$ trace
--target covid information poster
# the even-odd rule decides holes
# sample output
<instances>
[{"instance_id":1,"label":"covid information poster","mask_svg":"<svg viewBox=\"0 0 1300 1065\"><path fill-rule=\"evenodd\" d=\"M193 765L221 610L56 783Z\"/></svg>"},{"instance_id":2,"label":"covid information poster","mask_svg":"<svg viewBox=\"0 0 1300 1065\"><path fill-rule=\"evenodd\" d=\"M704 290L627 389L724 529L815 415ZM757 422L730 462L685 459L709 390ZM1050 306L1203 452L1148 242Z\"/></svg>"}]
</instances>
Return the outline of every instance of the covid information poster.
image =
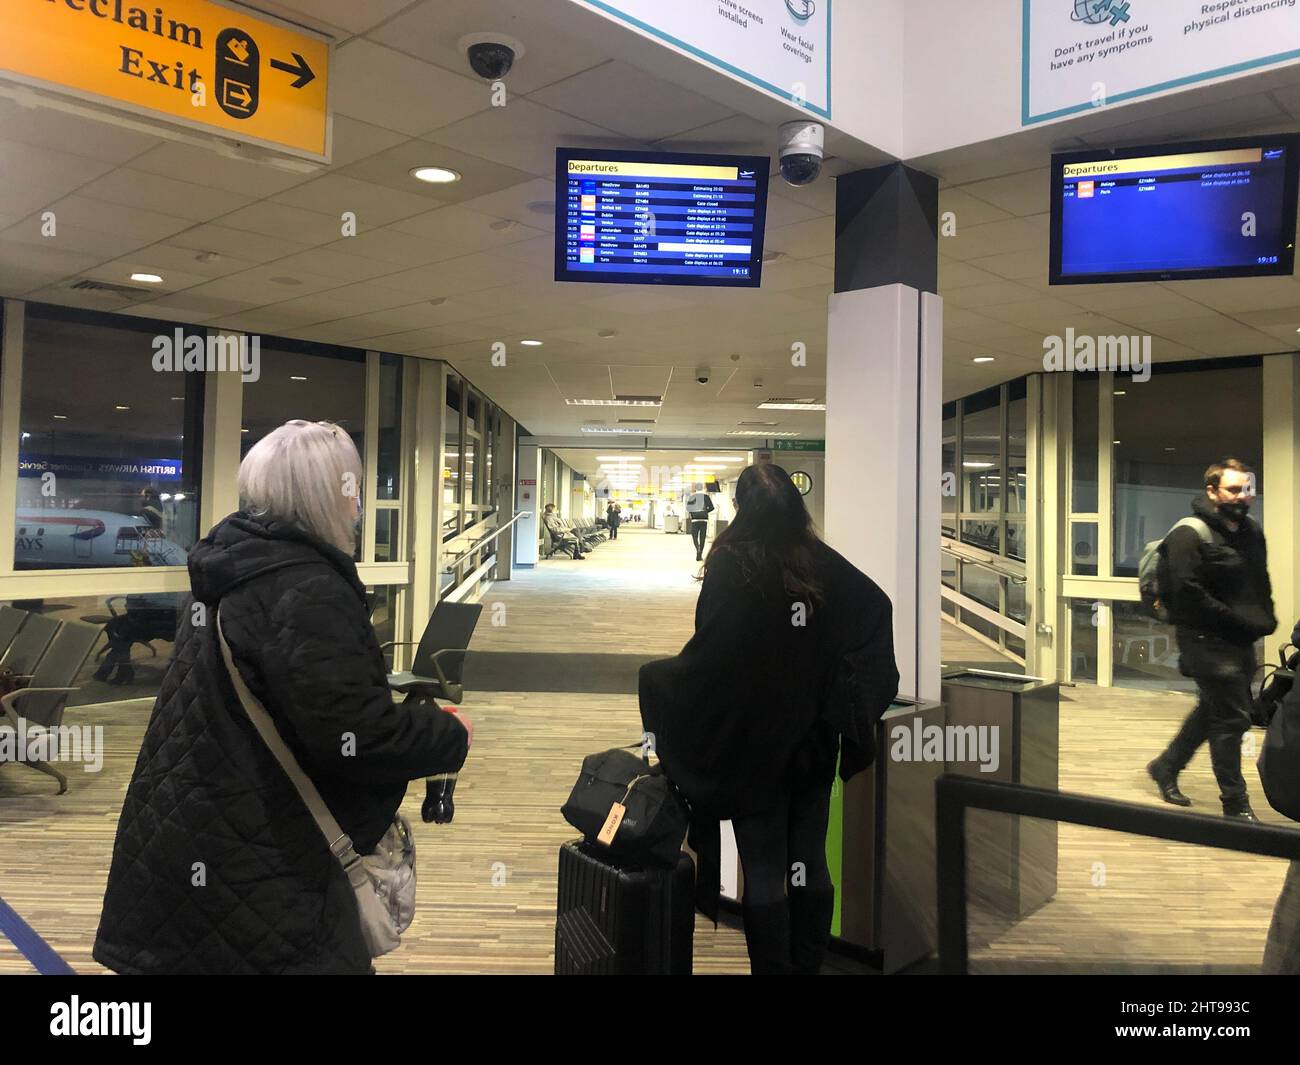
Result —
<instances>
[{"instance_id":1,"label":"covid information poster","mask_svg":"<svg viewBox=\"0 0 1300 1065\"><path fill-rule=\"evenodd\" d=\"M831 0L582 0L590 6L681 49L710 64L826 118L831 118Z\"/></svg>"},{"instance_id":2,"label":"covid information poster","mask_svg":"<svg viewBox=\"0 0 1300 1065\"><path fill-rule=\"evenodd\" d=\"M1241 71L1300 59L1300 0L1023 0L1022 124L1027 125Z\"/></svg>"}]
</instances>

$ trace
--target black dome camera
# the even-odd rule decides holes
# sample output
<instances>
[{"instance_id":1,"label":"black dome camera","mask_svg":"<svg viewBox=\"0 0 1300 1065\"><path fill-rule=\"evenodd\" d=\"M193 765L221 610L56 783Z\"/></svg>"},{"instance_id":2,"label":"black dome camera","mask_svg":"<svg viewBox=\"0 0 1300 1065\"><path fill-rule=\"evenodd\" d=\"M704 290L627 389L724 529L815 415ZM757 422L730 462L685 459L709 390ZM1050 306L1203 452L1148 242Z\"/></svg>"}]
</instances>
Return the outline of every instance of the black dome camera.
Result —
<instances>
[{"instance_id":1,"label":"black dome camera","mask_svg":"<svg viewBox=\"0 0 1300 1065\"><path fill-rule=\"evenodd\" d=\"M483 42L470 45L467 50L469 63L474 73L485 80L494 81L504 78L511 70L516 57L516 50L508 44L498 42Z\"/></svg>"}]
</instances>

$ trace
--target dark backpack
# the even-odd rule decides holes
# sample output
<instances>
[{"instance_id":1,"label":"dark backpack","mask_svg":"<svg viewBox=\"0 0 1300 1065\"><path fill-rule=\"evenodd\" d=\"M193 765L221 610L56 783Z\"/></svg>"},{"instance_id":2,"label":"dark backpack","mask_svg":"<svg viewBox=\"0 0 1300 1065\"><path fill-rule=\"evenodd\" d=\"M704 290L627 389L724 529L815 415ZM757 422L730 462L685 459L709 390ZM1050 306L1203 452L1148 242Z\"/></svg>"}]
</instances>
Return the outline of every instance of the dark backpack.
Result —
<instances>
[{"instance_id":1,"label":"dark backpack","mask_svg":"<svg viewBox=\"0 0 1300 1065\"><path fill-rule=\"evenodd\" d=\"M1138 578L1142 609L1153 619L1167 623L1169 619L1168 607L1163 597L1167 594L1169 582L1166 553L1164 547L1169 535L1175 530L1184 526L1194 528L1205 545L1217 542L1216 534L1202 518L1190 516L1179 520L1161 539L1152 541L1145 545L1138 567Z\"/></svg>"},{"instance_id":2,"label":"dark backpack","mask_svg":"<svg viewBox=\"0 0 1300 1065\"><path fill-rule=\"evenodd\" d=\"M1291 699L1281 703L1268 726L1258 760L1258 771L1265 796L1273 808L1292 820L1300 821L1300 704Z\"/></svg>"},{"instance_id":3,"label":"dark backpack","mask_svg":"<svg viewBox=\"0 0 1300 1065\"><path fill-rule=\"evenodd\" d=\"M1275 666L1261 666L1258 692L1253 697L1251 714L1253 724L1267 728L1282 701L1292 688L1296 671L1300 666L1300 650L1288 644L1279 649L1279 664Z\"/></svg>"}]
</instances>

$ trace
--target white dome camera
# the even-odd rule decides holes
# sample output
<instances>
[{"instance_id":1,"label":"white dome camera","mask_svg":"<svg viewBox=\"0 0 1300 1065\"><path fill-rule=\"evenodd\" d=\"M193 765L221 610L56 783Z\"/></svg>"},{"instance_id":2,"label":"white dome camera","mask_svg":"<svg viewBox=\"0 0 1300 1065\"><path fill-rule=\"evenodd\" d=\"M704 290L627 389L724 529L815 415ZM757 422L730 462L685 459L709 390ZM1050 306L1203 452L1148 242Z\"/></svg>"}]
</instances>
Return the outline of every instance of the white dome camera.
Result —
<instances>
[{"instance_id":1,"label":"white dome camera","mask_svg":"<svg viewBox=\"0 0 1300 1065\"><path fill-rule=\"evenodd\" d=\"M824 156L824 128L821 124L804 120L783 123L779 130L779 148L781 173L786 182L793 186L806 186L817 180L821 173Z\"/></svg>"}]
</instances>

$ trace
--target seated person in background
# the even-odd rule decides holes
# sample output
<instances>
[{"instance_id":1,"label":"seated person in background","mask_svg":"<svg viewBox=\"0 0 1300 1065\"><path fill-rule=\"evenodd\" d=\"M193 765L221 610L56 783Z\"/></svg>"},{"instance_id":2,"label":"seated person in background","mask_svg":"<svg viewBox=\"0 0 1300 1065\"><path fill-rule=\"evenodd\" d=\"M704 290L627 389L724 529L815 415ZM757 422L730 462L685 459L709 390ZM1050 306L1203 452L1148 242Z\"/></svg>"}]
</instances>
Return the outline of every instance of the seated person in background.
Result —
<instances>
[{"instance_id":1,"label":"seated person in background","mask_svg":"<svg viewBox=\"0 0 1300 1065\"><path fill-rule=\"evenodd\" d=\"M548 503L545 507L543 518L544 524L558 548L569 550L575 560L582 560L581 542L579 537L567 529L560 515L556 512L554 503Z\"/></svg>"}]
</instances>

